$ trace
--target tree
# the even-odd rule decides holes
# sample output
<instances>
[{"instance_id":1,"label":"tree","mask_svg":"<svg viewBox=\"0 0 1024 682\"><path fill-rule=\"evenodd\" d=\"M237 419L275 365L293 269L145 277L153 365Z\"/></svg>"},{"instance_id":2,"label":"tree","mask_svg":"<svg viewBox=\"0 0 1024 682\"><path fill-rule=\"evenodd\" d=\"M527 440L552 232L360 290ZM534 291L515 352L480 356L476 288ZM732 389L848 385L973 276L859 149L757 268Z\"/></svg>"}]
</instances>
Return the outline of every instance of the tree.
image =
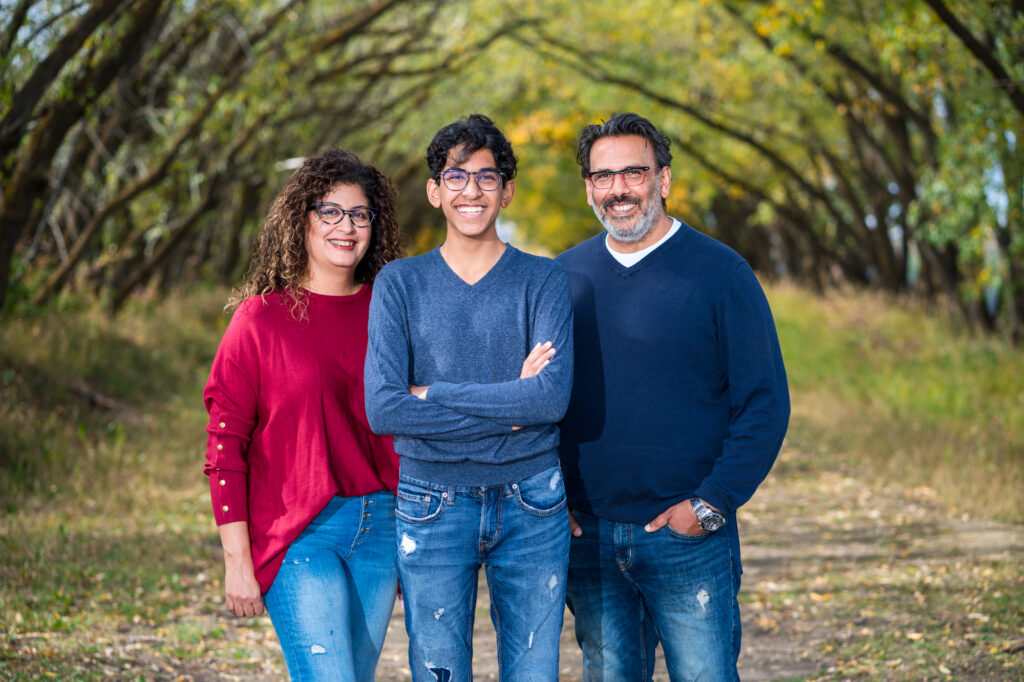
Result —
<instances>
[{"instance_id":1,"label":"tree","mask_svg":"<svg viewBox=\"0 0 1024 682\"><path fill-rule=\"evenodd\" d=\"M613 14L576 16L570 7L559 5L565 21L582 21L581 30L562 32L559 21L545 21L543 29L522 33L520 42L540 58L612 90L616 102L626 101L659 119L694 169L673 167L677 183L721 187L703 199L706 223L721 225L715 214L738 203L755 206L746 230L766 231L768 238L744 242L772 248L775 268L818 288L840 278L897 292L910 288L929 296L945 294L958 303L966 320L1021 336L1018 287L1012 278L1018 274L1020 219L1009 220L1020 203L1019 112L1013 112L1021 85L1020 3L970 2L969 21L961 24L940 2L823 3L812 0L762 0L754 2L631 3L627 17ZM974 214L949 211L958 201L937 192L955 185L934 185L938 178L956 177L963 182L973 177ZM971 145L954 143L968 134L978 144L981 130L986 130L989 147L1006 153L964 154ZM996 287L1005 304L995 309L980 293Z\"/></svg>"},{"instance_id":2,"label":"tree","mask_svg":"<svg viewBox=\"0 0 1024 682\"><path fill-rule=\"evenodd\" d=\"M410 152L382 142L381 130L400 127L415 115L440 83L472 64L474 56L519 23L513 19L488 25L460 41L438 29L436 23L466 10L463 6L405 0L331 3L297 0L181 5L139 0L109 7L105 23L94 6L71 22L76 7L53 6L54 15L18 14L21 22L68 26L63 38L22 51L22 62L37 54L41 60L18 93L44 81L34 73L50 73L50 84L5 113L3 133L11 149L3 177L5 192L0 218L4 249L0 302L10 282L25 283L22 295L39 307L67 287L90 287L115 310L138 288L159 280L164 287L183 277L209 277L205 263L217 252L242 253L246 230L254 231L266 196L257 201L249 190L240 203L232 190L241 178L257 186L278 185L280 161L340 144L403 164ZM54 53L65 59L66 68L54 76ZM17 248L20 257L14 278L8 270ZM238 255L224 263L234 270ZM8 34L15 44L23 32ZM11 70L17 59L0 65Z\"/></svg>"}]
</instances>

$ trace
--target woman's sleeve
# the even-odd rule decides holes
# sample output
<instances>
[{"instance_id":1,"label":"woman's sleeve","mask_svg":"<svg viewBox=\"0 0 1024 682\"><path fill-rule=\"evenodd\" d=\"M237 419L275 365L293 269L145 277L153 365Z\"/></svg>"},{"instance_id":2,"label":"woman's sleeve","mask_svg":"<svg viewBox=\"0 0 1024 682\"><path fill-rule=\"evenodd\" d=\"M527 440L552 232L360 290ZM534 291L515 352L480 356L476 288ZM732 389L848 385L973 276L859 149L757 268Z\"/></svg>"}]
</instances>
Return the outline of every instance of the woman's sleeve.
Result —
<instances>
[{"instance_id":1,"label":"woman's sleeve","mask_svg":"<svg viewBox=\"0 0 1024 682\"><path fill-rule=\"evenodd\" d=\"M247 453L252 434L257 422L259 374L258 353L251 309L245 302L236 311L218 348L203 395L206 408L210 416L206 429L207 433L206 464L203 471L209 478L212 507L217 525L238 521L249 521L248 502L248 474Z\"/></svg>"}]
</instances>

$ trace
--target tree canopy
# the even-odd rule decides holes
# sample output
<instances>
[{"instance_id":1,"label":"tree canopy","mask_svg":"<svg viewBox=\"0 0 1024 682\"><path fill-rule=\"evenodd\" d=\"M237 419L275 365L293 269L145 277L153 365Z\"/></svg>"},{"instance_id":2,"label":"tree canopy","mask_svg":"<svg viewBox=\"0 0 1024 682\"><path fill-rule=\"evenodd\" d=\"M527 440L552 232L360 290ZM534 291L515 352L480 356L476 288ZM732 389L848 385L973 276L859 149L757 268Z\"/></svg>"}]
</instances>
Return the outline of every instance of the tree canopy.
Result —
<instances>
[{"instance_id":1,"label":"tree canopy","mask_svg":"<svg viewBox=\"0 0 1024 682\"><path fill-rule=\"evenodd\" d=\"M44 304L66 292L99 298L114 311L140 289L158 293L202 281L236 283L267 205L297 158L328 146L343 145L392 174L402 190L401 221L408 250L420 251L440 239L439 216L424 202L425 146L438 127L477 110L488 114L509 134L522 160L516 198L505 215L517 241L554 253L600 230L586 204L574 154L574 139L581 126L627 109L646 115L670 136L674 154L670 212L738 249L761 273L783 275L819 289L845 282L954 301L970 324L1024 339L1024 158L1017 147L1024 131L1024 4L1017 0L854 0L836 4L815 0L638 0L625 6L556 1L231 0L215 3L163 0L0 0L0 300L8 312Z\"/></svg>"}]
</instances>

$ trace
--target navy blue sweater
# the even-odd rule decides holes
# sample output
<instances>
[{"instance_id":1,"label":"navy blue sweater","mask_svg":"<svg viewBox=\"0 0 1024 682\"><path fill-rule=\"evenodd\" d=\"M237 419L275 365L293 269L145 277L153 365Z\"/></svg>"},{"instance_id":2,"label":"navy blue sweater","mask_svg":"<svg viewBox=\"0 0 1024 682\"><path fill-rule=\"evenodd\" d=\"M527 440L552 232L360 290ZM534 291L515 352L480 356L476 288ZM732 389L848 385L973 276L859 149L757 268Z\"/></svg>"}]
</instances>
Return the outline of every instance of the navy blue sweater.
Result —
<instances>
[{"instance_id":1,"label":"navy blue sweater","mask_svg":"<svg viewBox=\"0 0 1024 682\"><path fill-rule=\"evenodd\" d=\"M459 485L495 485L520 480L557 464L558 423L565 414L571 388L573 356L571 303L566 275L551 259L528 255L508 245L498 262L482 279L470 286L451 270L438 250L387 264L376 277L369 315L369 343L365 368L366 410L372 431L393 436L402 474L435 483ZM551 340L557 352L549 365L533 378L519 379L523 362L533 345ZM408 393L408 385L430 385L425 401Z\"/></svg>"},{"instance_id":2,"label":"navy blue sweater","mask_svg":"<svg viewBox=\"0 0 1024 682\"><path fill-rule=\"evenodd\" d=\"M571 507L614 521L645 524L671 505L696 495L730 515L752 495L775 461L789 423L789 395L780 349L770 309L755 275L743 259L729 248L684 224L676 234L630 269L622 266L608 253L603 232L557 257L570 278L575 322L575 373L571 404L562 428L560 452Z\"/></svg>"}]
</instances>

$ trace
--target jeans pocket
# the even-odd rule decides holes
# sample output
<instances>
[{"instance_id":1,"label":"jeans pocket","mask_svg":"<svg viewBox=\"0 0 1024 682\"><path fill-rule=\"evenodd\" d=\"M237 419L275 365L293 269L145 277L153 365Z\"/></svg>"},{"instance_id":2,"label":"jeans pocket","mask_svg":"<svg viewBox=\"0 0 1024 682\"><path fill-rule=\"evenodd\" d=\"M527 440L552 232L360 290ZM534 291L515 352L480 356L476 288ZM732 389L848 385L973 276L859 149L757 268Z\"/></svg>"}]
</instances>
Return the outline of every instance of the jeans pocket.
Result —
<instances>
[{"instance_id":1,"label":"jeans pocket","mask_svg":"<svg viewBox=\"0 0 1024 682\"><path fill-rule=\"evenodd\" d=\"M515 483L510 486L517 502L522 509L534 515L543 517L552 515L566 507L566 495L560 467L556 466Z\"/></svg>"},{"instance_id":2,"label":"jeans pocket","mask_svg":"<svg viewBox=\"0 0 1024 682\"><path fill-rule=\"evenodd\" d=\"M440 490L400 479L396 492L395 514L397 518L409 523L427 523L439 518L446 506L446 493Z\"/></svg>"},{"instance_id":3,"label":"jeans pocket","mask_svg":"<svg viewBox=\"0 0 1024 682\"><path fill-rule=\"evenodd\" d=\"M705 540L713 534L712 532L706 532L699 534L687 534L677 531L668 524L663 527L671 536L679 540L695 544L699 543Z\"/></svg>"}]
</instances>

